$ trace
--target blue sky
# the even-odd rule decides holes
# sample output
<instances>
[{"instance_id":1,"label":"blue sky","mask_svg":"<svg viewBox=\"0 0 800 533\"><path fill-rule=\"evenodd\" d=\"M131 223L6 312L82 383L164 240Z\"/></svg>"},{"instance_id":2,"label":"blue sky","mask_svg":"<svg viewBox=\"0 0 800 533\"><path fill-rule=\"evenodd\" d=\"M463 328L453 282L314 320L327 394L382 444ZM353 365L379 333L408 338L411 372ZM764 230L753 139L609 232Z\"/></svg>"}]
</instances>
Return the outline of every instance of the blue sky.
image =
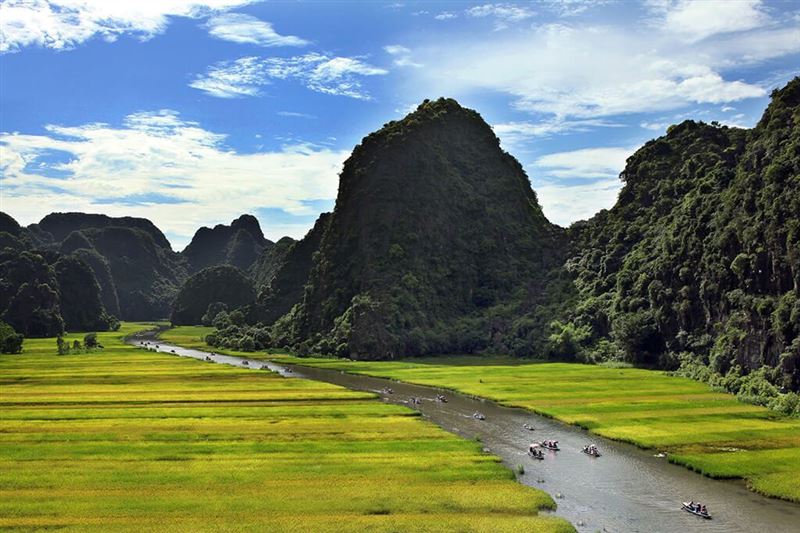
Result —
<instances>
[{"instance_id":1,"label":"blue sky","mask_svg":"<svg viewBox=\"0 0 800 533\"><path fill-rule=\"evenodd\" d=\"M769 92L800 73L800 6L794 2L660 0L640 3L612 1L462 2L379 2L204 0L0 0L0 171L2 175L2 209L26 225L53 211L80 211L148 217L164 230L176 249L182 249L199 226L227 223L243 212L257 215L268 238L302 237L321 211L332 209L342 162L363 136L412 110L422 99L449 96L480 112L526 169L549 219L564 226L612 205L621 186L617 177L627 156L648 140L664 133L668 125L690 118L752 128L767 104Z\"/></svg>"}]
</instances>

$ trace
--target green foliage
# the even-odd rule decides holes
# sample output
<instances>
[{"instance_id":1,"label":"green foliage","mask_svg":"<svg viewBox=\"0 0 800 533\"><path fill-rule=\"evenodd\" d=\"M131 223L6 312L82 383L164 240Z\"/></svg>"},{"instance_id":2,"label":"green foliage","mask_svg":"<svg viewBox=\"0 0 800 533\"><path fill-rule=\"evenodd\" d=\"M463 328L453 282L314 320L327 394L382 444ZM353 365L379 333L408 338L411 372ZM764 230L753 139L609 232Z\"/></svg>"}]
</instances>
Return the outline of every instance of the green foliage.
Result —
<instances>
[{"instance_id":1,"label":"green foliage","mask_svg":"<svg viewBox=\"0 0 800 533\"><path fill-rule=\"evenodd\" d=\"M591 329L587 326L577 326L572 323L563 323L558 320L551 322L550 326L553 332L548 338L548 354L550 357L564 360L585 360L584 352L585 346L591 335Z\"/></svg>"},{"instance_id":2,"label":"green foliage","mask_svg":"<svg viewBox=\"0 0 800 533\"><path fill-rule=\"evenodd\" d=\"M758 125L752 131L687 121L669 128L667 135L647 143L630 158L621 177L625 183L615 207L569 229L575 252L567 264L579 293L579 304L567 316L576 324L589 324L594 347L610 334L628 362L669 368L687 365L676 354L690 352L699 367L710 365L710 371L693 369L687 373L706 379L730 377L739 372L736 384L750 400L763 402L772 395L767 385L800 390L799 356L793 346L800 333L800 307L797 289L800 285L800 77L796 79L776 93ZM744 384L747 379L755 380L752 386ZM596 353L591 359L607 357Z\"/></svg>"},{"instance_id":3,"label":"green foliage","mask_svg":"<svg viewBox=\"0 0 800 533\"><path fill-rule=\"evenodd\" d=\"M252 282L237 268L227 265L221 265L204 269L188 278L179 292L175 300L171 317L171 322L175 325L195 325L201 323L211 307L215 305L219 315L220 304L230 308L234 308L251 303L255 300L255 292ZM241 311L233 311L231 318L236 314L242 315Z\"/></svg>"},{"instance_id":4,"label":"green foliage","mask_svg":"<svg viewBox=\"0 0 800 533\"><path fill-rule=\"evenodd\" d=\"M18 252L7 248L0 252L0 318L12 326L14 330L28 337L55 336L64 330L64 322L61 316L60 299L58 292L58 283L54 270L42 254L28 251Z\"/></svg>"},{"instance_id":5,"label":"green foliage","mask_svg":"<svg viewBox=\"0 0 800 533\"><path fill-rule=\"evenodd\" d=\"M201 318L201 324L205 326L209 326L213 325L216 318L219 314L228 310L227 304L220 302L212 302L207 308L206 312L204 314Z\"/></svg>"},{"instance_id":6,"label":"green foliage","mask_svg":"<svg viewBox=\"0 0 800 533\"><path fill-rule=\"evenodd\" d=\"M84 346L88 349L94 349L99 347L98 339L97 337L97 333L91 332L93 333L87 333L84 337Z\"/></svg>"},{"instance_id":7,"label":"green foliage","mask_svg":"<svg viewBox=\"0 0 800 533\"><path fill-rule=\"evenodd\" d=\"M101 291L93 271L88 264L74 256L63 256L53 264L59 288L61 314L64 320L66 329L74 331L98 330L102 332L111 328L110 318L106 315L101 298Z\"/></svg>"},{"instance_id":8,"label":"green foliage","mask_svg":"<svg viewBox=\"0 0 800 533\"><path fill-rule=\"evenodd\" d=\"M23 343L24 339L23 335L17 333L12 326L0 320L0 353L7 354L16 354L22 352Z\"/></svg>"}]
</instances>

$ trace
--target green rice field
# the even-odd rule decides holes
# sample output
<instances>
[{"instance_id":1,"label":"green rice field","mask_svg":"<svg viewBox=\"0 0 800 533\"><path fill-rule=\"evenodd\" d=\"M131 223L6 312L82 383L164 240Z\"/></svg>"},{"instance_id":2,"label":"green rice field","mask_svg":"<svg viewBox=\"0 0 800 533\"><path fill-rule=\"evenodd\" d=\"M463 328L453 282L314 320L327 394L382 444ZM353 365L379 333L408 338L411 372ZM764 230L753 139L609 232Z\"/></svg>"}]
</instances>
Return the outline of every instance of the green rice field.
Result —
<instances>
[{"instance_id":1,"label":"green rice field","mask_svg":"<svg viewBox=\"0 0 800 533\"><path fill-rule=\"evenodd\" d=\"M583 427L601 436L669 453L670 460L712 477L745 479L753 490L769 496L800 502L800 420L781 416L765 408L739 402L734 396L713 391L705 384L655 371L574 364L524 362L508 358L455 357L376 362L268 356L276 360L345 371L452 389L467 394L487 398L506 405L525 408L540 414ZM178 343L202 346L201 337L211 328L179 328L165 332L164 337Z\"/></svg>"},{"instance_id":2,"label":"green rice field","mask_svg":"<svg viewBox=\"0 0 800 533\"><path fill-rule=\"evenodd\" d=\"M100 334L103 350L90 353L58 356L54 339L27 339L23 355L0 355L0 530L26 531L57 529L64 531L340 531L573 531L566 520L538 513L555 506L550 496L518 483L496 457L481 452L479 444L456 437L417 416L411 409L382 403L371 394L350 391L337 386L150 352L123 344L122 337L144 327L140 324L124 324L120 332Z\"/></svg>"}]
</instances>

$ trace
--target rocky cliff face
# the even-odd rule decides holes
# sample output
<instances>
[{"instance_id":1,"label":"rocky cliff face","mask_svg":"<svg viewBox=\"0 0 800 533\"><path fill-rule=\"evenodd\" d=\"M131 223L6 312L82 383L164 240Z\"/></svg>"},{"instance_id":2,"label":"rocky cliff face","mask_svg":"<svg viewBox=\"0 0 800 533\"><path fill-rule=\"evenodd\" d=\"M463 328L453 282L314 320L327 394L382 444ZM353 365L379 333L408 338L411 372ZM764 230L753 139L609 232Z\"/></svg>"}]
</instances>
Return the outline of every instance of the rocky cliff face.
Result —
<instances>
[{"instance_id":1,"label":"rocky cliff face","mask_svg":"<svg viewBox=\"0 0 800 533\"><path fill-rule=\"evenodd\" d=\"M64 255L74 255L90 266L101 290L101 299L106 312L125 320L148 320L169 317L172 301L187 275L185 261L171 247L163 233L147 219L128 217L113 218L103 215L76 213L52 213L23 231L36 248L55 250Z\"/></svg>"},{"instance_id":2,"label":"rocky cliff face","mask_svg":"<svg viewBox=\"0 0 800 533\"><path fill-rule=\"evenodd\" d=\"M290 318L295 338L343 345L355 357L389 358L418 352L424 344L442 352L453 348L442 337L453 322L465 316L478 314L507 301L513 295L534 298L541 292L545 272L560 262L562 231L545 220L527 176L518 162L500 148L498 139L477 112L462 107L453 100L427 101L401 121L390 123L364 139L344 165L336 205L324 232L302 301Z\"/></svg>"},{"instance_id":3,"label":"rocky cliff face","mask_svg":"<svg viewBox=\"0 0 800 533\"><path fill-rule=\"evenodd\" d=\"M265 238L258 222L252 215L243 215L232 222L229 226L220 224L213 228L203 227L196 232L191 242L180 254L187 260L190 272L196 272L210 266L228 264L243 270L248 270L263 252L273 244Z\"/></svg>"},{"instance_id":4,"label":"rocky cliff face","mask_svg":"<svg viewBox=\"0 0 800 533\"><path fill-rule=\"evenodd\" d=\"M250 321L270 324L289 312L294 306L302 301L304 290L314 263L314 255L319 249L322 238L330 220L330 213L323 213L318 219L313 227L303 239L296 241L289 239L282 239L273 247L264 253L252 271L253 276L261 288L256 304L248 309L247 317Z\"/></svg>"}]
</instances>

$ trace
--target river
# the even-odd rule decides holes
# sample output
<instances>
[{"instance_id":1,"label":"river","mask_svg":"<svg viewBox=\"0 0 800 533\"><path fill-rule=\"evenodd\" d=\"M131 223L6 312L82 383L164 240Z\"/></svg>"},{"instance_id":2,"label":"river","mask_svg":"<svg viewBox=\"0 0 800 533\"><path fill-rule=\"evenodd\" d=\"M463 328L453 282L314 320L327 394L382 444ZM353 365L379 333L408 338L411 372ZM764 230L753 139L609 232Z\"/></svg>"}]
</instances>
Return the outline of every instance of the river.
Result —
<instances>
[{"instance_id":1,"label":"river","mask_svg":"<svg viewBox=\"0 0 800 533\"><path fill-rule=\"evenodd\" d=\"M486 450L500 457L507 466L515 471L522 464L526 473L517 476L519 482L546 491L554 498L558 506L556 514L568 520L581 532L624 532L659 533L696 531L701 532L760 532L779 533L800 532L800 505L763 497L748 490L742 482L713 480L672 464L652 450L643 450L631 445L603 439L578 428L519 409L504 407L493 402L434 388L331 370L281 364L214 354L212 363L227 364L243 368L243 361L248 360L250 370L259 371L265 363L271 371L287 377L327 382L354 390L375 392L386 402L406 405L419 411L424 417L448 431L470 439L479 438ZM155 332L147 332L129 338L129 343L156 342L159 351L204 360L210 353L176 346L155 339ZM545 451L545 460L535 460L526 455L529 443L544 439L558 439L561 451ZM709 521L680 510L681 501L702 501L714 517ZM596 443L603 455L597 458L580 453L586 443ZM448 402L443 403L436 400L437 394L443 394ZM475 411L484 414L485 420L473 418ZM411 397L421 399L419 404L410 402Z\"/></svg>"}]
</instances>

